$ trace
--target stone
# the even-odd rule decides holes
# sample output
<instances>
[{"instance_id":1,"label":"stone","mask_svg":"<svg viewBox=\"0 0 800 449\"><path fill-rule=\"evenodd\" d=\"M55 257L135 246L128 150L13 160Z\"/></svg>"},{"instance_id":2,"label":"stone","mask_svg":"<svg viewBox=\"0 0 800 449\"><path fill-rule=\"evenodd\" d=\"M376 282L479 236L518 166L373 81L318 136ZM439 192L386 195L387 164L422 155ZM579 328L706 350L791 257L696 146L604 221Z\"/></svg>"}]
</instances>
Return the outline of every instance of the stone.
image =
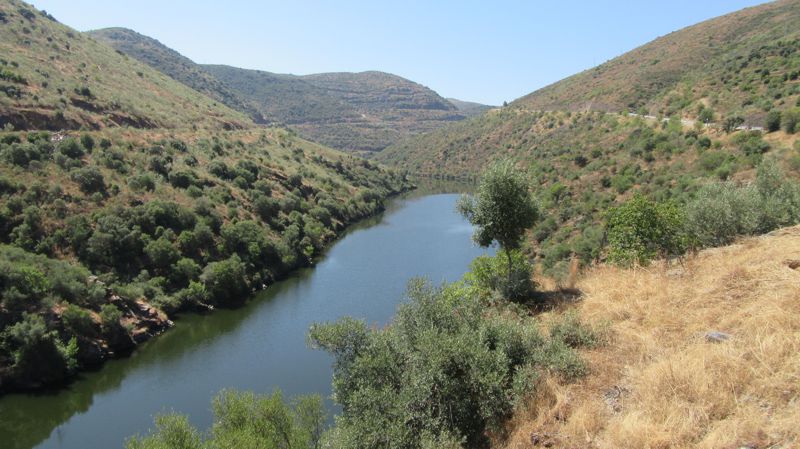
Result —
<instances>
[{"instance_id":1,"label":"stone","mask_svg":"<svg viewBox=\"0 0 800 449\"><path fill-rule=\"evenodd\" d=\"M705 338L707 342L716 343L720 343L726 341L730 339L731 335L723 332L715 331L710 331L705 334Z\"/></svg>"}]
</instances>

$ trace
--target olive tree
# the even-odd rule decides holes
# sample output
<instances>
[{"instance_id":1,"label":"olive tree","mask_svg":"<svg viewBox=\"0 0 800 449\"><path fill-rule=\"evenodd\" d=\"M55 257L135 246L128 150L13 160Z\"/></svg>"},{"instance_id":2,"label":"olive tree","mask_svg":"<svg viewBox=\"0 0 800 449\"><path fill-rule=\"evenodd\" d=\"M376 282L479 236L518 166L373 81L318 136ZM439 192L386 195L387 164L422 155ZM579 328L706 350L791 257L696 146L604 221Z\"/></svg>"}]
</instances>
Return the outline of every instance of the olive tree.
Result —
<instances>
[{"instance_id":1,"label":"olive tree","mask_svg":"<svg viewBox=\"0 0 800 449\"><path fill-rule=\"evenodd\" d=\"M516 169L510 160L503 160L490 166L483 175L476 194L472 196L464 195L457 204L458 211L477 228L472 239L482 247L489 247L496 242L506 255L508 265L508 285L512 283L513 269L512 250L519 249L525 231L533 226L539 217L539 213L530 193L524 175Z\"/></svg>"}]
</instances>

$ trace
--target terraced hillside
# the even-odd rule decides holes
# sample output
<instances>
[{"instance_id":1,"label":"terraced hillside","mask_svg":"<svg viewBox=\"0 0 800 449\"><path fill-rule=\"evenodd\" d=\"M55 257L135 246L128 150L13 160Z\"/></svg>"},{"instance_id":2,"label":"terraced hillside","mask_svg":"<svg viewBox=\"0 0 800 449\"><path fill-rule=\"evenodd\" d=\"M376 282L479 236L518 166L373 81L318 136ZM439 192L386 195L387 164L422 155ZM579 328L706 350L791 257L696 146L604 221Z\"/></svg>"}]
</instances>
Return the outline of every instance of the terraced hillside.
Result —
<instances>
[{"instance_id":1,"label":"terraced hillside","mask_svg":"<svg viewBox=\"0 0 800 449\"><path fill-rule=\"evenodd\" d=\"M118 126L130 126L140 128L166 128L203 127L232 129L250 126L252 122L247 116L222 105L142 63L117 52L110 47L59 23L54 19L17 0L2 0L0 4L0 126L12 125L17 129L77 129L83 127L94 129Z\"/></svg>"},{"instance_id":2,"label":"terraced hillside","mask_svg":"<svg viewBox=\"0 0 800 449\"><path fill-rule=\"evenodd\" d=\"M289 124L303 136L336 148L350 150L377 151L402 138L432 130L465 117L455 106L428 88L400 77L382 72L328 73L303 76L283 75L224 66L203 66L211 73L236 90L244 97L257 105L267 120Z\"/></svg>"}]
</instances>

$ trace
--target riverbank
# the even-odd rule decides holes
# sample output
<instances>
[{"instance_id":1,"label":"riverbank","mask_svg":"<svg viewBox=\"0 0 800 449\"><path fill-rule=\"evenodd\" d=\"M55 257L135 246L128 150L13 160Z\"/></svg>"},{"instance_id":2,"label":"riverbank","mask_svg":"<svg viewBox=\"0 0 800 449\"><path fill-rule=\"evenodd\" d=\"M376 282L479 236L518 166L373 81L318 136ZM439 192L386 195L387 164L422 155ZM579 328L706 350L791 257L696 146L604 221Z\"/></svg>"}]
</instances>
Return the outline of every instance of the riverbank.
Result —
<instances>
[{"instance_id":1,"label":"riverbank","mask_svg":"<svg viewBox=\"0 0 800 449\"><path fill-rule=\"evenodd\" d=\"M386 202L415 188L413 184L406 182L396 186L387 184L385 196L379 199L377 208L365 209L363 214L356 212L348 216L322 236L319 245L321 249L312 257L298 258L296 263L287 269L280 258L276 266L274 260L266 261L261 271L269 281L247 283L252 285L250 292L221 304L209 304L205 301L196 300L183 302L177 307L165 310L146 295L131 296L102 281L100 277L92 273L75 271L72 276L86 276L85 280L75 279L86 284L85 292L105 298L103 307L109 306L114 310L111 318L104 316L104 309L78 309L67 303L55 302L39 315L50 330L49 335L56 341L55 350L60 351L64 359L71 358L74 366L63 368L67 375L19 376L14 372L15 362L13 358L0 356L0 396L11 393L51 391L66 387L82 372L99 369L108 360L130 356L139 345L168 330L174 324L172 320L186 313L210 313L217 307L241 307L250 297L271 284L285 279L298 270L313 265L315 259L358 223L383 213ZM4 258L42 266L58 263L37 255L31 255L11 246L2 246ZM0 307L0 323L5 328L8 324L3 317L11 314ZM48 355L49 348L45 348L39 359L57 357ZM35 329L26 331L26 338L36 334ZM53 364L49 360L40 363ZM59 341L69 342L60 345ZM50 274L43 268L45 275Z\"/></svg>"},{"instance_id":2,"label":"riverbank","mask_svg":"<svg viewBox=\"0 0 800 449\"><path fill-rule=\"evenodd\" d=\"M436 283L461 279L473 259L487 252L471 244L471 227L454 211L458 194L423 195L424 185L387 202L385 212L354 224L309 268L301 269L257 295L239 308L218 308L211 314L184 313L169 331L141 345L128 357L108 361L100 369L80 374L70 386L51 393L31 394L10 394L0 399L0 441L13 442L9 449L65 449L79 447L121 447L126 438L150 430L155 414L173 411L189 415L194 426L205 429L213 423L208 401L223 388L268 393L279 387L287 398L317 392L327 399L331 392L331 359L327 354L307 348L307 334L310 324L333 321L343 316L355 316L376 327L383 327L396 312L398 304L404 300L408 280L421 275ZM338 411L330 401L325 401L330 414Z\"/></svg>"}]
</instances>

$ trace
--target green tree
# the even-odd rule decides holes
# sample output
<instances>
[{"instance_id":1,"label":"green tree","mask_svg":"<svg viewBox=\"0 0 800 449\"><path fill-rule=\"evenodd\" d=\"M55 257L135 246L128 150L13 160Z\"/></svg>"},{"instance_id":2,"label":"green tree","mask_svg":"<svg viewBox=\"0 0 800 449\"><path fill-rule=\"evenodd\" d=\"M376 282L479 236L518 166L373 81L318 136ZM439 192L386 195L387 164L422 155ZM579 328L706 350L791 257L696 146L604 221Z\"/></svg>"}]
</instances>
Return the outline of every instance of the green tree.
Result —
<instances>
[{"instance_id":1,"label":"green tree","mask_svg":"<svg viewBox=\"0 0 800 449\"><path fill-rule=\"evenodd\" d=\"M457 205L458 211L477 228L473 236L474 241L484 248L497 242L506 255L508 270L507 283L512 284L513 265L512 251L519 248L525 231L533 226L539 217L539 212L528 189L528 184L521 172L517 171L510 160L504 160L491 165L483 175L475 196L462 196Z\"/></svg>"}]
</instances>

